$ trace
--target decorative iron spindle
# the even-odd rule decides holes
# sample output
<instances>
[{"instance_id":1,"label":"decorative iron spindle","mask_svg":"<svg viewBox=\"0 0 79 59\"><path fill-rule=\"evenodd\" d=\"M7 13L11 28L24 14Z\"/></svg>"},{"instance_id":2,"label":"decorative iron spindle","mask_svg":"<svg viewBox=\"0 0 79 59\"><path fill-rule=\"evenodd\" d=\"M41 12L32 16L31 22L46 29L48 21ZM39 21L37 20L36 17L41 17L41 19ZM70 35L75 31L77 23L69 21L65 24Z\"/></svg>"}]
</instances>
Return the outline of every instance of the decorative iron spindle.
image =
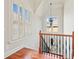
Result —
<instances>
[{"instance_id":1,"label":"decorative iron spindle","mask_svg":"<svg viewBox=\"0 0 79 59\"><path fill-rule=\"evenodd\" d=\"M59 53L61 56L61 40L62 40L60 35L59 38ZM61 57L58 58L61 59Z\"/></svg>"},{"instance_id":2,"label":"decorative iron spindle","mask_svg":"<svg viewBox=\"0 0 79 59\"><path fill-rule=\"evenodd\" d=\"M47 40L47 35L45 35L45 43ZM47 53L47 48L45 48L45 53Z\"/></svg>"},{"instance_id":3,"label":"decorative iron spindle","mask_svg":"<svg viewBox=\"0 0 79 59\"><path fill-rule=\"evenodd\" d=\"M50 47L50 35L49 37L49 49ZM50 54L50 51L49 52Z\"/></svg>"},{"instance_id":4,"label":"decorative iron spindle","mask_svg":"<svg viewBox=\"0 0 79 59\"><path fill-rule=\"evenodd\" d=\"M42 52L43 54L43 36L40 37L42 37L41 42L41 46Z\"/></svg>"},{"instance_id":5,"label":"decorative iron spindle","mask_svg":"<svg viewBox=\"0 0 79 59\"><path fill-rule=\"evenodd\" d=\"M46 54L46 58L48 54L50 57L49 59L57 59L57 58L60 59L68 59L66 58L71 59L72 59L72 49L71 49L73 45L71 44L73 44L72 41L72 35L68 35L58 34L47 34L43 33L45 34L41 34L41 40L40 38L41 42L41 47L42 51L44 54L45 56ZM52 57L53 55L53 58Z\"/></svg>"},{"instance_id":6,"label":"decorative iron spindle","mask_svg":"<svg viewBox=\"0 0 79 59\"><path fill-rule=\"evenodd\" d=\"M55 52L55 48L56 50L55 43L56 45L55 38L55 34L53 38L54 40L54 54ZM55 59L55 53L54 55L54 59Z\"/></svg>"},{"instance_id":7,"label":"decorative iron spindle","mask_svg":"<svg viewBox=\"0 0 79 59\"><path fill-rule=\"evenodd\" d=\"M49 37L49 49L50 47L50 35ZM50 56L50 52L49 50L49 54Z\"/></svg>"},{"instance_id":8,"label":"decorative iron spindle","mask_svg":"<svg viewBox=\"0 0 79 59\"><path fill-rule=\"evenodd\" d=\"M52 49L53 45L53 40L51 34L50 37L51 35L50 42L50 50L51 48L50 53L54 52L53 51Z\"/></svg>"},{"instance_id":9,"label":"decorative iron spindle","mask_svg":"<svg viewBox=\"0 0 79 59\"><path fill-rule=\"evenodd\" d=\"M69 39L69 59L70 59L70 50L71 52L70 47L70 36Z\"/></svg>"},{"instance_id":10,"label":"decorative iron spindle","mask_svg":"<svg viewBox=\"0 0 79 59\"><path fill-rule=\"evenodd\" d=\"M65 49L66 54L65 52L66 56L66 59L67 59L67 36L65 39L65 43L66 43L65 47L66 51Z\"/></svg>"},{"instance_id":11,"label":"decorative iron spindle","mask_svg":"<svg viewBox=\"0 0 79 59\"><path fill-rule=\"evenodd\" d=\"M65 40L63 36L63 53L65 58L65 50L64 52L65 48L64 50L65 46Z\"/></svg>"},{"instance_id":12,"label":"decorative iron spindle","mask_svg":"<svg viewBox=\"0 0 79 59\"><path fill-rule=\"evenodd\" d=\"M61 39L62 45L61 44L62 47L62 54L64 57L64 37L62 35L62 41Z\"/></svg>"},{"instance_id":13,"label":"decorative iron spindle","mask_svg":"<svg viewBox=\"0 0 79 59\"><path fill-rule=\"evenodd\" d=\"M58 42L57 41L58 45L57 47L58 47L57 49L57 51L58 49L57 54L59 54L59 40L59 36L57 36L58 38L57 40ZM57 56L58 58L60 57L58 56Z\"/></svg>"},{"instance_id":14,"label":"decorative iron spindle","mask_svg":"<svg viewBox=\"0 0 79 59\"><path fill-rule=\"evenodd\" d=\"M56 41L57 45L57 47L56 45L57 49L57 55L58 53L58 36L56 36L57 43ZM58 54L57 57L58 59Z\"/></svg>"}]
</instances>

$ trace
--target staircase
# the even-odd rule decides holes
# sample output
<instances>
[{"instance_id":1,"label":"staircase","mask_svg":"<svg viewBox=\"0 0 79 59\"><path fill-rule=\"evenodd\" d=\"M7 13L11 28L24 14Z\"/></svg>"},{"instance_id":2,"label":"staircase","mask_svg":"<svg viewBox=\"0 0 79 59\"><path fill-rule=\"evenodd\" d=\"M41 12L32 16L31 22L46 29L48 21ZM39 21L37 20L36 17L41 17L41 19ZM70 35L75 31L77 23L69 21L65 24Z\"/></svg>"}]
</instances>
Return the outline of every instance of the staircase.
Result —
<instances>
[{"instance_id":1,"label":"staircase","mask_svg":"<svg viewBox=\"0 0 79 59\"><path fill-rule=\"evenodd\" d=\"M45 57L45 58L50 59L73 59L74 57L74 33L72 33L72 35L59 34L55 34L43 33L40 32L39 34L40 36L40 40L39 53L43 54Z\"/></svg>"},{"instance_id":2,"label":"staircase","mask_svg":"<svg viewBox=\"0 0 79 59\"><path fill-rule=\"evenodd\" d=\"M58 55L60 54L53 53L53 47L50 48L47 43L43 37L41 37L42 39L42 53L44 57L44 59L47 59L45 58L50 59L60 59L58 58L63 59L63 55Z\"/></svg>"}]
</instances>

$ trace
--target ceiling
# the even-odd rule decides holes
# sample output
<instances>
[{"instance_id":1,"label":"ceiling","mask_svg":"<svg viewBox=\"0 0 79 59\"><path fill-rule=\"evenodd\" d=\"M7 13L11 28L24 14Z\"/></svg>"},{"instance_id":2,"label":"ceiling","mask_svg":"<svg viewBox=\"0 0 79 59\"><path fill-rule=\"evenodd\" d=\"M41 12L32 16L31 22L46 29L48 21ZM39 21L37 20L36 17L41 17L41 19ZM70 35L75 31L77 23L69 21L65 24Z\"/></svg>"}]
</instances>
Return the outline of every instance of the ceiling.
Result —
<instances>
[{"instance_id":1,"label":"ceiling","mask_svg":"<svg viewBox=\"0 0 79 59\"><path fill-rule=\"evenodd\" d=\"M34 13L42 3L46 4L52 2L52 4L56 6L63 5L64 4L64 0L21 0L24 1L27 5L28 3L30 7L33 11Z\"/></svg>"}]
</instances>

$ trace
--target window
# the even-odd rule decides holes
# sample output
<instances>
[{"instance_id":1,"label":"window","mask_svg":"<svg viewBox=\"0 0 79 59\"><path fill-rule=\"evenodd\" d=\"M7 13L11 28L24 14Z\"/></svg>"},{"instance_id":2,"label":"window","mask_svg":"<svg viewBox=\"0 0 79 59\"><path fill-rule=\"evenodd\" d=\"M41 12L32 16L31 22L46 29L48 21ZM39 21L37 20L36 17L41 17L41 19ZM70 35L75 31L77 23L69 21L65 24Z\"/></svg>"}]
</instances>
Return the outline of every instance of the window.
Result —
<instances>
[{"instance_id":1,"label":"window","mask_svg":"<svg viewBox=\"0 0 79 59\"><path fill-rule=\"evenodd\" d=\"M56 17L54 16L49 16L47 19L47 26L46 24L47 28L47 31L50 32L58 32L58 22Z\"/></svg>"},{"instance_id":2,"label":"window","mask_svg":"<svg viewBox=\"0 0 79 59\"><path fill-rule=\"evenodd\" d=\"M18 8L17 4L13 4L13 9L12 7L13 11L13 12L18 13Z\"/></svg>"}]
</instances>

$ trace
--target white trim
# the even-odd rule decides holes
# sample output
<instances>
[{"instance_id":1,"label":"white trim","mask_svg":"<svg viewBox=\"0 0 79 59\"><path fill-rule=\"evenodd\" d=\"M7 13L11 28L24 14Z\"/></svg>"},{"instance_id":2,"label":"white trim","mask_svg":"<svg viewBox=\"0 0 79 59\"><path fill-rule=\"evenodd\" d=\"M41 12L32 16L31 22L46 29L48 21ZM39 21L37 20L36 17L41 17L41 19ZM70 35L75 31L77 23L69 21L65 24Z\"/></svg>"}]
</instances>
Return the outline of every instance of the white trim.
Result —
<instances>
[{"instance_id":1,"label":"white trim","mask_svg":"<svg viewBox=\"0 0 79 59\"><path fill-rule=\"evenodd\" d=\"M23 46L19 46L21 47L17 47L13 49L6 52L4 56L5 58L9 56L19 50L25 47Z\"/></svg>"}]
</instances>

